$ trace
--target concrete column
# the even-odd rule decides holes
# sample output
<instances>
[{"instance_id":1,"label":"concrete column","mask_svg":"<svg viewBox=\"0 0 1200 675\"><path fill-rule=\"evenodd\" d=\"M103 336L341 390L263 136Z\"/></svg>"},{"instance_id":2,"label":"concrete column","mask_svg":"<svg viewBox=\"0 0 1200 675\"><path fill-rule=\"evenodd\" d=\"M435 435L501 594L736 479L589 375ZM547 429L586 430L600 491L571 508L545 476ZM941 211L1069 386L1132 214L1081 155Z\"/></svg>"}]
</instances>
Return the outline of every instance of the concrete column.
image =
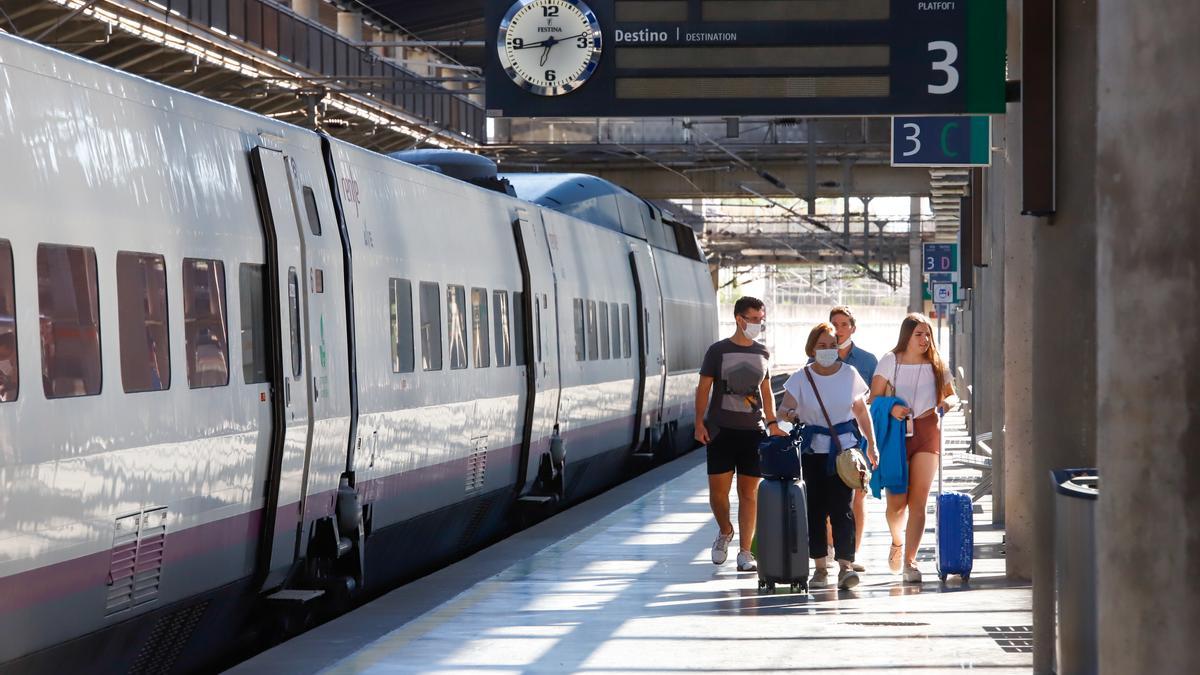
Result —
<instances>
[{"instance_id":1,"label":"concrete column","mask_svg":"<svg viewBox=\"0 0 1200 675\"><path fill-rule=\"evenodd\" d=\"M1200 138L1195 131L1195 112L1200 106L1200 88L1195 86L1194 68L1200 61L1200 45L1194 38L1194 27L1200 24L1200 3L1099 1L1097 202L1098 250L1097 289L1098 422L1097 429L1101 495L1098 504L1098 595L1101 673L1194 673L1200 622L1200 501L1196 497L1196 480L1200 475L1200 371L1191 365L1200 347L1200 283L1200 232L1193 219L1200 207ZM1138 343L1136 347L1128 337L1130 325L1140 326Z\"/></svg>"},{"instance_id":2,"label":"concrete column","mask_svg":"<svg viewBox=\"0 0 1200 675\"><path fill-rule=\"evenodd\" d=\"M389 33L382 30L371 30L370 33L371 37L371 41L378 42L383 42L389 40ZM380 57L389 57L391 48L379 46L371 48L372 53Z\"/></svg>"},{"instance_id":3,"label":"concrete column","mask_svg":"<svg viewBox=\"0 0 1200 675\"><path fill-rule=\"evenodd\" d=\"M921 207L921 199L917 197L910 197L910 204L909 263L910 275L910 284L908 312L922 312L924 308L923 289L924 281L923 277L922 242L920 229Z\"/></svg>"},{"instance_id":4,"label":"concrete column","mask_svg":"<svg viewBox=\"0 0 1200 675\"><path fill-rule=\"evenodd\" d=\"M337 33L350 42L363 42L363 31L364 29L362 15L360 12L345 12L339 11L337 14Z\"/></svg>"},{"instance_id":5,"label":"concrete column","mask_svg":"<svg viewBox=\"0 0 1200 675\"><path fill-rule=\"evenodd\" d=\"M1055 129L1057 211L1053 217L1029 223L1034 229L1034 315L1030 328L1036 332L1033 355L1033 474L1030 478L1034 496L1033 581L1034 673L1049 673L1053 666L1055 626L1054 599L1054 495L1048 478L1051 469L1072 466L1094 466L1096 458L1096 196L1094 168L1096 152L1097 11L1095 0L1056 0Z\"/></svg>"},{"instance_id":6,"label":"concrete column","mask_svg":"<svg viewBox=\"0 0 1200 675\"><path fill-rule=\"evenodd\" d=\"M321 0L292 0L291 5L292 10L297 14L303 17L319 22L319 12Z\"/></svg>"},{"instance_id":7,"label":"concrete column","mask_svg":"<svg viewBox=\"0 0 1200 675\"><path fill-rule=\"evenodd\" d=\"M1034 451L1033 442L1033 245L1032 222L1020 215L1022 151L1020 104L1009 104L1003 121L1008 139L1005 155L996 159L1004 174L1005 216L1002 233L1003 239L1004 293L1003 310L1004 472L1005 476L1006 572L1010 579L1028 581L1033 579L1034 481L1032 464ZM1021 74L1020 28L1021 0L1009 0L1008 57L1009 78L1019 79Z\"/></svg>"},{"instance_id":8,"label":"concrete column","mask_svg":"<svg viewBox=\"0 0 1200 675\"><path fill-rule=\"evenodd\" d=\"M992 432L992 440L989 445L993 454L992 490L993 502L993 524L1002 527L1005 523L1006 498L1004 421L1005 417L1004 384L1005 283L1006 273L1004 247L1007 215L1005 187L1006 180L1005 167L1001 164L1008 146L1007 129L1002 118L993 121L993 162L999 164L998 168L986 171L988 196L985 214L985 236L990 242L990 256L988 270L987 316L980 330L987 335L988 348L985 352L983 369L987 370L990 390L989 422L987 430Z\"/></svg>"}]
</instances>

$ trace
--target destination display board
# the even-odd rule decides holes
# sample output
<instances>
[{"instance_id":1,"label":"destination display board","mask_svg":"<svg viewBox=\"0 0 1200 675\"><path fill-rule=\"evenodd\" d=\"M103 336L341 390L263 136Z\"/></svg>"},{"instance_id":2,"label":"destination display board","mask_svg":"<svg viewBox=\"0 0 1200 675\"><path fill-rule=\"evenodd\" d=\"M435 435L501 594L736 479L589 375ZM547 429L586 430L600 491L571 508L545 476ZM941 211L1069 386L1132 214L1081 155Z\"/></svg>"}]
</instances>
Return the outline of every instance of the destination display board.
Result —
<instances>
[{"instance_id":1,"label":"destination display board","mask_svg":"<svg viewBox=\"0 0 1200 675\"><path fill-rule=\"evenodd\" d=\"M944 115L1004 113L1005 0L489 0L487 7L486 109L491 117L572 116L795 115Z\"/></svg>"}]
</instances>

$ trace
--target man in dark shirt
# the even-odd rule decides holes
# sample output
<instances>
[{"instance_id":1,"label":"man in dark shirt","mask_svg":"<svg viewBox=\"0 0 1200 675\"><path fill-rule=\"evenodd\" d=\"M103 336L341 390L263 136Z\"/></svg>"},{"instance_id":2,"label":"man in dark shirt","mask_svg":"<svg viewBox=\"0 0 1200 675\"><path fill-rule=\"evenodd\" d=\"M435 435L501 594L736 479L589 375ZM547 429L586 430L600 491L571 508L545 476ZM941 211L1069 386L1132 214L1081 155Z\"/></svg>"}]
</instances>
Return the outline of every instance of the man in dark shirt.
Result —
<instances>
[{"instance_id":1,"label":"man in dark shirt","mask_svg":"<svg viewBox=\"0 0 1200 675\"><path fill-rule=\"evenodd\" d=\"M763 301L750 297L742 297L734 305L736 328L734 335L709 346L702 364L695 402L696 418L695 439L706 446L710 504L719 527L719 533L712 547L712 562L719 565L726 561L728 545L734 534L730 513L729 493L736 469L739 510L740 546L737 561L739 571L756 570L756 563L750 550L756 522L757 489L760 475L757 447L764 434L764 423L768 432L775 435L786 435L777 424L768 370L769 352L757 339L765 327L765 309Z\"/></svg>"}]
</instances>

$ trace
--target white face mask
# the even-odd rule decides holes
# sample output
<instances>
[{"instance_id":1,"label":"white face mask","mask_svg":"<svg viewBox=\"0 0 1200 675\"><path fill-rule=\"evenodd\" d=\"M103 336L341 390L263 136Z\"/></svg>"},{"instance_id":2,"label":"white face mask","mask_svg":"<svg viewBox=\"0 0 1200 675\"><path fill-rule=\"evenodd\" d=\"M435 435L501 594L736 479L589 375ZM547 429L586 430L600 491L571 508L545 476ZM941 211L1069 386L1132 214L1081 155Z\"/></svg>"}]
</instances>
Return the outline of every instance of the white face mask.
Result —
<instances>
[{"instance_id":1,"label":"white face mask","mask_svg":"<svg viewBox=\"0 0 1200 675\"><path fill-rule=\"evenodd\" d=\"M817 349L815 352L815 359L816 363L823 367L829 367L838 361L838 349Z\"/></svg>"},{"instance_id":2,"label":"white face mask","mask_svg":"<svg viewBox=\"0 0 1200 675\"><path fill-rule=\"evenodd\" d=\"M763 324L755 324L747 323L743 332L748 339L753 340L757 340L766 328Z\"/></svg>"},{"instance_id":3,"label":"white face mask","mask_svg":"<svg viewBox=\"0 0 1200 675\"><path fill-rule=\"evenodd\" d=\"M845 342L838 345L838 350L844 350L849 348L852 344L852 339L848 338Z\"/></svg>"}]
</instances>

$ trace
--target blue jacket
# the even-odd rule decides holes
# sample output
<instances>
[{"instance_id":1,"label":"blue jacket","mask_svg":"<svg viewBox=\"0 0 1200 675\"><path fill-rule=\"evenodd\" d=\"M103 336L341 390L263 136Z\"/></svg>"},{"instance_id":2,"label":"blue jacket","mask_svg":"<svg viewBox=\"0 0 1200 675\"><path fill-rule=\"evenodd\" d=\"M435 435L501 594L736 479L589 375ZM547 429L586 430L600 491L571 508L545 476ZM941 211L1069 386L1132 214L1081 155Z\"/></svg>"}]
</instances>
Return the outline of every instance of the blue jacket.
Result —
<instances>
[{"instance_id":1,"label":"blue jacket","mask_svg":"<svg viewBox=\"0 0 1200 675\"><path fill-rule=\"evenodd\" d=\"M884 488L893 494L903 494L907 492L908 478L908 469L904 420L896 420L891 414L892 407L897 404L906 405L902 399L882 396L875 399L870 406L870 410L879 456L879 464L871 478L870 484L872 493L875 498L880 498Z\"/></svg>"}]
</instances>

